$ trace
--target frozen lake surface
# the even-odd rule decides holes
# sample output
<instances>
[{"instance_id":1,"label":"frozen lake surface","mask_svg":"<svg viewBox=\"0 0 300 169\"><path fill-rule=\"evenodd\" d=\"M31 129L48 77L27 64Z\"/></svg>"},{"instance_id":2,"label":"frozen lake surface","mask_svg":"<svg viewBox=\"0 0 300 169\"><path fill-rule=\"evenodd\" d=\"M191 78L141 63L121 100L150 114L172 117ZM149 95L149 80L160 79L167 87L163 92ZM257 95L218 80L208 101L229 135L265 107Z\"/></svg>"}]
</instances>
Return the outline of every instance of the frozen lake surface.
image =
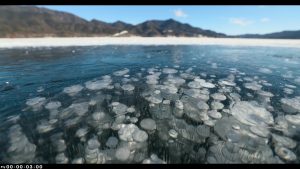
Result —
<instances>
[{"instance_id":1,"label":"frozen lake surface","mask_svg":"<svg viewBox=\"0 0 300 169\"><path fill-rule=\"evenodd\" d=\"M143 46L109 46L92 47L55 47L8 49L0 49L0 163L155 163L300 163L300 149L300 52L300 48L260 47L240 47L209 45L210 46L182 45Z\"/></svg>"}]
</instances>

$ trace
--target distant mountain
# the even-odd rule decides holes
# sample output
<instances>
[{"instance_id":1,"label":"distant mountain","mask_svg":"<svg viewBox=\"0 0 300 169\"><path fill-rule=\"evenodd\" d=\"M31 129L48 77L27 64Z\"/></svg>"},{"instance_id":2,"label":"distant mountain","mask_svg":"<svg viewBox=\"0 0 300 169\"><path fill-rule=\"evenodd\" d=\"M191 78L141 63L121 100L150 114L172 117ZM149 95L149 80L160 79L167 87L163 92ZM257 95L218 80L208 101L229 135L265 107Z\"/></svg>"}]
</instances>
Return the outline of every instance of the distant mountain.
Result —
<instances>
[{"instance_id":1,"label":"distant mountain","mask_svg":"<svg viewBox=\"0 0 300 169\"><path fill-rule=\"evenodd\" d=\"M114 28L115 27L119 29L117 30L131 30L134 26L131 24L126 23L121 21L118 21L111 24Z\"/></svg>"},{"instance_id":2,"label":"distant mountain","mask_svg":"<svg viewBox=\"0 0 300 169\"><path fill-rule=\"evenodd\" d=\"M235 37L246 38L258 38L275 39L300 39L300 30L295 30L297 31L285 31L272 33L266 34L249 34L239 35Z\"/></svg>"},{"instance_id":3,"label":"distant mountain","mask_svg":"<svg viewBox=\"0 0 300 169\"><path fill-rule=\"evenodd\" d=\"M0 6L0 37L39 37L52 36L56 37L83 36L120 36L118 35L127 36L184 36L193 37L197 36L218 37L225 37L227 35L194 27L188 24L184 24L171 19L163 21L155 20L147 21L137 25L132 25L119 21L112 23L108 23L93 19L90 21L85 20L75 15L69 13L51 10L34 6Z\"/></svg>"},{"instance_id":4,"label":"distant mountain","mask_svg":"<svg viewBox=\"0 0 300 169\"><path fill-rule=\"evenodd\" d=\"M204 30L200 28L193 27L190 25L181 23L172 19L168 20L163 21L157 20L152 20L144 22L135 26L131 31L131 33L143 36L174 36L195 37L202 36L213 37L224 37L227 35L208 30Z\"/></svg>"},{"instance_id":5,"label":"distant mountain","mask_svg":"<svg viewBox=\"0 0 300 169\"><path fill-rule=\"evenodd\" d=\"M70 13L57 11L34 6L23 6L0 6L0 38L29 37L80 37L103 36L132 36L155 37L177 36L188 37L197 37L201 36L210 37L239 38L249 38L294 39L300 39L300 30L296 31L286 31L260 35L261 34L247 34L235 36L229 36L225 34L199 28L171 19L165 20L151 20L135 25L130 24L120 21L112 23L108 23L94 19L90 21L88 21Z\"/></svg>"}]
</instances>

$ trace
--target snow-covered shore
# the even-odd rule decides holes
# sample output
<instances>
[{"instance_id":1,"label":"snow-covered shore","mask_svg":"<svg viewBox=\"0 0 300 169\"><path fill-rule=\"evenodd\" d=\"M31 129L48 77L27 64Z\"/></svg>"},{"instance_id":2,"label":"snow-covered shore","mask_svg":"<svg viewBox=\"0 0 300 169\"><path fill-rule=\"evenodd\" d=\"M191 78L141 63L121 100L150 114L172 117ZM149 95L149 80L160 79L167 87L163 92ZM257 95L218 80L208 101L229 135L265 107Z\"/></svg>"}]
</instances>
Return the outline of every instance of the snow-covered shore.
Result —
<instances>
[{"instance_id":1,"label":"snow-covered shore","mask_svg":"<svg viewBox=\"0 0 300 169\"><path fill-rule=\"evenodd\" d=\"M272 39L249 39L227 38L206 38L198 37L200 38L180 37L72 37L68 38L64 37L48 37L46 38L0 38L0 48L10 48L33 47L47 47L70 46L89 46L112 45L219 45L242 46L261 46L284 47L291 47L300 48L300 40L294 40Z\"/></svg>"}]
</instances>

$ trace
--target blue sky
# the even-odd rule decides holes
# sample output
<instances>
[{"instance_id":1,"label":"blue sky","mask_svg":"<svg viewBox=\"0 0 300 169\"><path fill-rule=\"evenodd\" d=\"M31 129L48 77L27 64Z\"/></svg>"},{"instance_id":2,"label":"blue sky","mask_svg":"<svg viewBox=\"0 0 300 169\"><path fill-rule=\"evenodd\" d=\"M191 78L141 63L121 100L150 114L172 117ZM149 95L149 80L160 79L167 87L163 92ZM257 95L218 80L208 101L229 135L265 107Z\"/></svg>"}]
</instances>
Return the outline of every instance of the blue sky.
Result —
<instances>
[{"instance_id":1,"label":"blue sky","mask_svg":"<svg viewBox=\"0 0 300 169\"><path fill-rule=\"evenodd\" d=\"M206 29L210 29L219 32L234 35L248 33L268 33L285 30L300 30L300 6L277 6L273 5L265 6L231 6L227 5L221 6L209 6L205 5L201 6L186 6L188 5L180 6L171 5L165 6L149 6L151 5L143 6L136 5L130 6L111 6L103 5L105 6L97 5L90 6L84 5L76 5L52 6L46 5L48 6L41 6L51 9L73 13L87 20L96 19L107 22L114 22L118 20L133 24L137 24L146 20L155 19L163 20L172 18L181 22L192 24L190 25Z\"/></svg>"}]
</instances>

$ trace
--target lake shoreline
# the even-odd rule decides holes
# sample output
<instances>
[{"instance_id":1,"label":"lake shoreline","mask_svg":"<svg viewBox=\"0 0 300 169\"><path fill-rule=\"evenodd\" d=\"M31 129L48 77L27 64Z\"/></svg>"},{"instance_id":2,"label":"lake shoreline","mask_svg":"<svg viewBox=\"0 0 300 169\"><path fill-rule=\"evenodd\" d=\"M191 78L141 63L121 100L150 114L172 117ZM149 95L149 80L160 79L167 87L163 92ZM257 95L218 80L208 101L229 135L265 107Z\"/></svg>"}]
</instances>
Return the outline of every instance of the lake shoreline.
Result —
<instances>
[{"instance_id":1,"label":"lake shoreline","mask_svg":"<svg viewBox=\"0 0 300 169\"><path fill-rule=\"evenodd\" d=\"M219 38L187 37L46 37L44 38L0 38L0 48L13 48L36 47L56 47L79 46L92 46L115 45L215 45L238 46L253 46L276 47L283 47L300 48L300 40L280 39L253 39L231 38Z\"/></svg>"}]
</instances>

